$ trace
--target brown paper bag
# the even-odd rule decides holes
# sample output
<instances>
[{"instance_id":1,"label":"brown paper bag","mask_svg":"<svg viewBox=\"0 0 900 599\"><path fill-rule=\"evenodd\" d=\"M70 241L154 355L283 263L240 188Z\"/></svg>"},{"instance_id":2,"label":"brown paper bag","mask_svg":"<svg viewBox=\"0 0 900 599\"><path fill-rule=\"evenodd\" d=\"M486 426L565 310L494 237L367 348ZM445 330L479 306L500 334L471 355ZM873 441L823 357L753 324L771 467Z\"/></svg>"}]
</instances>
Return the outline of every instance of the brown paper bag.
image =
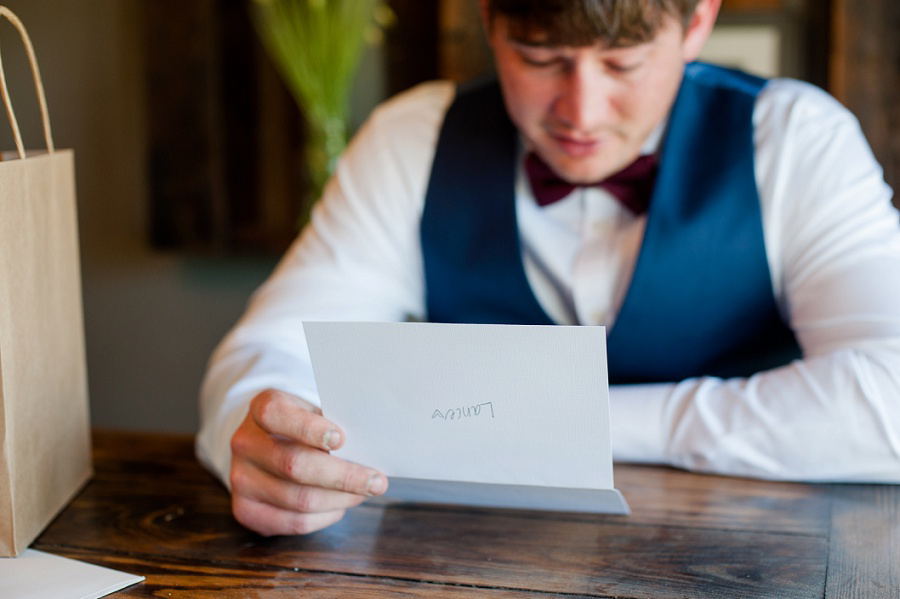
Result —
<instances>
[{"instance_id":1,"label":"brown paper bag","mask_svg":"<svg viewBox=\"0 0 900 599\"><path fill-rule=\"evenodd\" d=\"M7 8L0 6L0 17L6 17L19 31L27 50L44 119L44 129L48 152L26 156L8 94L5 78L0 74L0 86L18 147L16 159L0 162L0 556L14 556L24 550L91 476L90 436L74 180L74 156L71 150L54 151L41 81L31 44L21 22Z\"/></svg>"}]
</instances>

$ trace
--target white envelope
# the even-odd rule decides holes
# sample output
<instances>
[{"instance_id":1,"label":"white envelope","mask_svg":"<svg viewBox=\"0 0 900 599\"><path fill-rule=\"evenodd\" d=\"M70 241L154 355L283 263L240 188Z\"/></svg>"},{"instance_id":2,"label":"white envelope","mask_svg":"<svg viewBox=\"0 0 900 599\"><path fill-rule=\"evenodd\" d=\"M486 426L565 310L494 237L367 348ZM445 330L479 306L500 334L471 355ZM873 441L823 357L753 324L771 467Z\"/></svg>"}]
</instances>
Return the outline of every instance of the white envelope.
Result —
<instances>
[{"instance_id":1,"label":"white envelope","mask_svg":"<svg viewBox=\"0 0 900 599\"><path fill-rule=\"evenodd\" d=\"M608 383L604 327L586 327L360 322L304 322L305 333L324 415L341 426L346 434L345 445L334 455L379 469L390 478L388 499L517 508L629 514L627 503L614 485L610 438Z\"/></svg>"},{"instance_id":2,"label":"white envelope","mask_svg":"<svg viewBox=\"0 0 900 599\"><path fill-rule=\"evenodd\" d=\"M88 563L31 549L25 549L18 557L0 558L0 599L98 599L144 580L144 576L133 575Z\"/></svg>"}]
</instances>

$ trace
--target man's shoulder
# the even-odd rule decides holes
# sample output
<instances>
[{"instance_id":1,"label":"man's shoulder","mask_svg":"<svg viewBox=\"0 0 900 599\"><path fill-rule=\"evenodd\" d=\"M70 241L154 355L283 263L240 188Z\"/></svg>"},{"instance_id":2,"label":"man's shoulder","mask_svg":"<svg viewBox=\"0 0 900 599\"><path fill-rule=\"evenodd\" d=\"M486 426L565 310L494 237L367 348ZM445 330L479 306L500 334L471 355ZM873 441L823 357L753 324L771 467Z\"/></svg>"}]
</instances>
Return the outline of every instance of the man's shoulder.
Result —
<instances>
[{"instance_id":1,"label":"man's shoulder","mask_svg":"<svg viewBox=\"0 0 900 599\"><path fill-rule=\"evenodd\" d=\"M763 91L766 97L783 101L806 106L811 110L831 111L844 108L836 99L823 89L811 83L797 79L782 77L777 77L769 80Z\"/></svg>"},{"instance_id":2,"label":"man's shoulder","mask_svg":"<svg viewBox=\"0 0 900 599\"><path fill-rule=\"evenodd\" d=\"M754 98L754 121L757 126L766 123L780 123L776 126L782 127L789 121L795 124L804 123L815 123L820 127L829 123L845 125L856 123L855 116L830 94L814 84L794 78L784 77L766 78L737 69L707 63L695 62L686 66L685 77L700 86L728 89Z\"/></svg>"},{"instance_id":3,"label":"man's shoulder","mask_svg":"<svg viewBox=\"0 0 900 599\"><path fill-rule=\"evenodd\" d=\"M383 102L375 108L355 135L338 164L338 169L346 181L354 180L353 187L359 190L366 189L365 196L379 202L392 202L393 206L382 209L394 210L406 200L421 203L420 192L425 186L441 125L448 106L455 95L455 84L451 82L430 82L417 85Z\"/></svg>"},{"instance_id":4,"label":"man's shoulder","mask_svg":"<svg viewBox=\"0 0 900 599\"><path fill-rule=\"evenodd\" d=\"M372 120L386 124L416 120L431 121L442 116L455 96L456 84L449 81L431 81L421 83L401 92L382 103L373 111Z\"/></svg>"},{"instance_id":5,"label":"man's shoulder","mask_svg":"<svg viewBox=\"0 0 900 599\"><path fill-rule=\"evenodd\" d=\"M823 129L830 123L856 124L856 118L841 103L827 92L814 84L793 78L772 78L767 83L759 95L755 112L756 121L765 120L807 122Z\"/></svg>"},{"instance_id":6,"label":"man's shoulder","mask_svg":"<svg viewBox=\"0 0 900 599\"><path fill-rule=\"evenodd\" d=\"M813 115L846 115L847 112L839 102L825 91L815 85L798 79L785 77L765 77L734 68L702 62L695 62L686 66L685 77L702 86L711 86L731 89L757 97L757 113L766 112L765 108L794 111L808 112Z\"/></svg>"}]
</instances>

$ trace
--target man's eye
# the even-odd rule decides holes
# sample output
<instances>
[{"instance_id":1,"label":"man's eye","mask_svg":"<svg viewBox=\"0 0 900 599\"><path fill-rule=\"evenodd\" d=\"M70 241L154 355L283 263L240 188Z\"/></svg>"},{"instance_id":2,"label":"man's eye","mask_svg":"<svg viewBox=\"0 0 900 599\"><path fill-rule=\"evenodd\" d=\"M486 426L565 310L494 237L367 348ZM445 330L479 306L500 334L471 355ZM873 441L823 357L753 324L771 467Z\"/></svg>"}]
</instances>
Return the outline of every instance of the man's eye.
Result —
<instances>
[{"instance_id":1,"label":"man's eye","mask_svg":"<svg viewBox=\"0 0 900 599\"><path fill-rule=\"evenodd\" d=\"M611 71L615 73L624 74L633 72L639 69L642 64L641 62L629 62L609 61L606 66Z\"/></svg>"},{"instance_id":2,"label":"man's eye","mask_svg":"<svg viewBox=\"0 0 900 599\"><path fill-rule=\"evenodd\" d=\"M525 57L523 60L528 65L536 67L549 67L554 65L557 61L550 59L534 59Z\"/></svg>"}]
</instances>

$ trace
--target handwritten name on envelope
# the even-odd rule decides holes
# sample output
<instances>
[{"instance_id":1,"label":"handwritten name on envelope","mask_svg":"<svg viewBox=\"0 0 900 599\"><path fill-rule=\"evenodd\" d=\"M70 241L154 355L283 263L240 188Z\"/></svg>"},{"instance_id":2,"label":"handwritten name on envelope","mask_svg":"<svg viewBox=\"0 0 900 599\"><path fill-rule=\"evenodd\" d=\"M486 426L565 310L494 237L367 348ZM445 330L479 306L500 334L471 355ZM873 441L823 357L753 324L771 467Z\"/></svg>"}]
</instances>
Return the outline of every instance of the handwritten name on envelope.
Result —
<instances>
[{"instance_id":1,"label":"handwritten name on envelope","mask_svg":"<svg viewBox=\"0 0 900 599\"><path fill-rule=\"evenodd\" d=\"M345 429L346 443L335 455L380 469L390 477L389 498L482 505L628 513L627 505L613 485L604 327L588 327L352 322L305 322L304 328L324 414Z\"/></svg>"}]
</instances>

